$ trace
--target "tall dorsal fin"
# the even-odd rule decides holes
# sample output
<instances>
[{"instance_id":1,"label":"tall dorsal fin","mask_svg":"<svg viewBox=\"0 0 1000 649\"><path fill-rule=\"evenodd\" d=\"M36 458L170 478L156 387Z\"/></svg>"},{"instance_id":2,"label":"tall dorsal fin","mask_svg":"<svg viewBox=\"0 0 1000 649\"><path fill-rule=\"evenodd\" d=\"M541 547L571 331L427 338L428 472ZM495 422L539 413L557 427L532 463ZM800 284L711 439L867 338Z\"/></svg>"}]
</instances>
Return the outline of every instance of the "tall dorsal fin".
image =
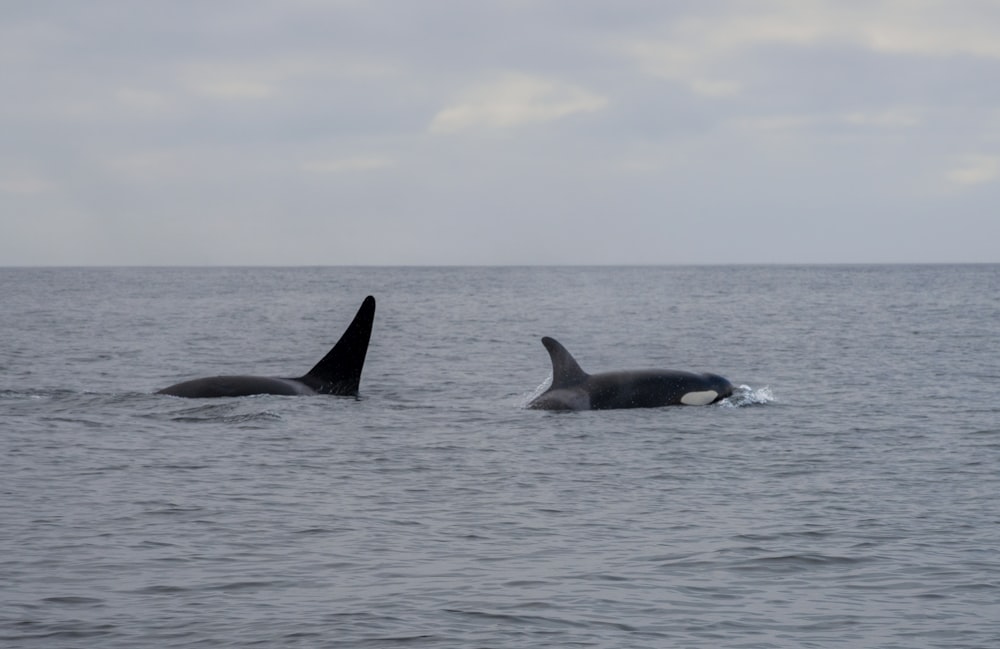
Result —
<instances>
[{"instance_id":1,"label":"tall dorsal fin","mask_svg":"<svg viewBox=\"0 0 1000 649\"><path fill-rule=\"evenodd\" d=\"M340 395L357 395L370 338L375 310L375 299L371 296L367 296L350 324L333 348L304 376L300 380L321 393Z\"/></svg>"},{"instance_id":2,"label":"tall dorsal fin","mask_svg":"<svg viewBox=\"0 0 1000 649\"><path fill-rule=\"evenodd\" d=\"M559 389L580 383L588 377L587 373L582 370L577 362L567 350L555 339L548 337L542 337L542 342L549 353L553 368L553 375L551 389Z\"/></svg>"}]
</instances>

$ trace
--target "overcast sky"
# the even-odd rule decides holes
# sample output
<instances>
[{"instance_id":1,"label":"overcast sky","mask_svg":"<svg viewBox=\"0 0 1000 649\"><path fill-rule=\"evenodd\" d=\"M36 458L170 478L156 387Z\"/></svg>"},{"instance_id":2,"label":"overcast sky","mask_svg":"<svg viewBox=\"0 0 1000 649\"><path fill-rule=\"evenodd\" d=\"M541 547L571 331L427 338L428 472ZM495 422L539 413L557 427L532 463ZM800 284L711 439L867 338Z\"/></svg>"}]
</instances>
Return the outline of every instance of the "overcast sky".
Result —
<instances>
[{"instance_id":1,"label":"overcast sky","mask_svg":"<svg viewBox=\"0 0 1000 649\"><path fill-rule=\"evenodd\" d=\"M0 265L651 264L849 262L1000 262L1000 3L995 0L715 0L415 1L343 0L207 1L3 0L0 14Z\"/></svg>"}]
</instances>

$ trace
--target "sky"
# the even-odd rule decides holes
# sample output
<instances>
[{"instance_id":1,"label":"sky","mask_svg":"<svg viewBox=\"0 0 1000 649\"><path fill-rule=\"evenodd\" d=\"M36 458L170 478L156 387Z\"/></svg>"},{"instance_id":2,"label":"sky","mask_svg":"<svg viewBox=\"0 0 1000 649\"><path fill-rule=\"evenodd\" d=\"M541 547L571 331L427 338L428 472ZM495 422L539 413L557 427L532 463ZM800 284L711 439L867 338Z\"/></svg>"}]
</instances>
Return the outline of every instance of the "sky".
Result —
<instances>
[{"instance_id":1,"label":"sky","mask_svg":"<svg viewBox=\"0 0 1000 649\"><path fill-rule=\"evenodd\" d=\"M1000 262L1000 3L995 0L534 0L357 0L148 0L2 0L0 9L0 265L292 265L933 263Z\"/></svg>"}]
</instances>

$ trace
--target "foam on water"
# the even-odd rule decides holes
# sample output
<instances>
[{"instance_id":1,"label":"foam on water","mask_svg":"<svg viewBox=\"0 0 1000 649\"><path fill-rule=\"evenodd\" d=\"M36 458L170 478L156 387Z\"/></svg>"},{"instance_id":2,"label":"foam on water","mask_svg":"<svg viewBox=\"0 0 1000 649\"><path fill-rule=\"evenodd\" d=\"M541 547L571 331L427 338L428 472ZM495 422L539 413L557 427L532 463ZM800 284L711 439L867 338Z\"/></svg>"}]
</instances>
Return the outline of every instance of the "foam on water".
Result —
<instances>
[{"instance_id":1,"label":"foam on water","mask_svg":"<svg viewBox=\"0 0 1000 649\"><path fill-rule=\"evenodd\" d=\"M718 403L719 406L736 408L757 405L763 405L775 402L772 390L768 385L760 388L754 388L745 384L741 384L735 388L733 394Z\"/></svg>"}]
</instances>

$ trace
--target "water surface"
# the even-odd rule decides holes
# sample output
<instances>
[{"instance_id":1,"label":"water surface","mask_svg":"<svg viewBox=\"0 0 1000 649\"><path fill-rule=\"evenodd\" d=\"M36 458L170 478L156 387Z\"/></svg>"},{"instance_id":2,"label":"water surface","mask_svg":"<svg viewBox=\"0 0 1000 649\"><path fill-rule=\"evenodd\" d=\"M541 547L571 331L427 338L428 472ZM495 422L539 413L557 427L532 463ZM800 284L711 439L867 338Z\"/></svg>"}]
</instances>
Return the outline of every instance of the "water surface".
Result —
<instances>
[{"instance_id":1,"label":"water surface","mask_svg":"<svg viewBox=\"0 0 1000 649\"><path fill-rule=\"evenodd\" d=\"M385 647L991 647L1000 645L1000 407L997 400L1000 308L999 266L853 267L115 269L0 269L0 605L0 643L5 647L181 647L208 646ZM656 367L716 372L745 387L737 398L716 406L573 413L537 412L522 407L551 372L542 335L557 337L588 371ZM266 396L208 401L153 395L161 387L196 376L241 373L294 376L310 368L338 338L367 293L380 301L360 398Z\"/></svg>"}]
</instances>

